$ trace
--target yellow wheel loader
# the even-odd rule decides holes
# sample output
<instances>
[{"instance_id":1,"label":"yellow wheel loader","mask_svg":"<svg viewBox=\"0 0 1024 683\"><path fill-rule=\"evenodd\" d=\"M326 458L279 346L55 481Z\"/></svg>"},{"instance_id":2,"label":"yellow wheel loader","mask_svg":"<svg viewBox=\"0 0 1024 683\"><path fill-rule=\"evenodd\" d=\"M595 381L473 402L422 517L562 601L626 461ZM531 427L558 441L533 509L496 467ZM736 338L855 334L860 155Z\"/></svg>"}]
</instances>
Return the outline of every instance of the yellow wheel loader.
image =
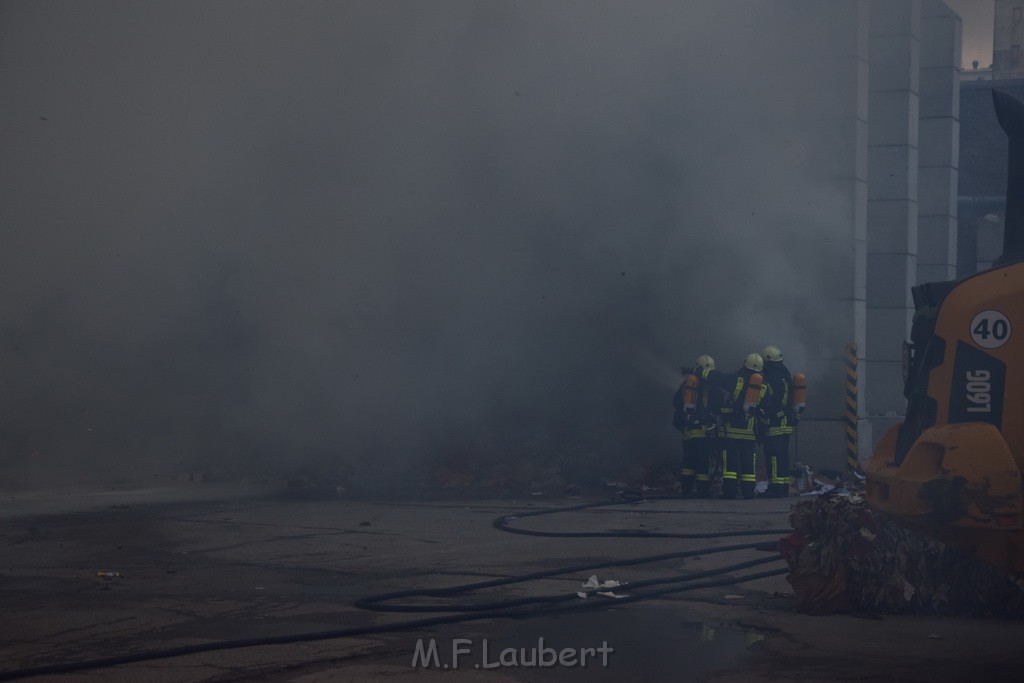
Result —
<instances>
[{"instance_id":1,"label":"yellow wheel loader","mask_svg":"<svg viewBox=\"0 0 1024 683\"><path fill-rule=\"evenodd\" d=\"M1024 575L1024 502L1022 498L1022 473L1024 469L1024 103L1003 91L993 91L997 119L1010 140L1008 185L1003 252L991 269L956 281L926 283L911 288L915 307L910 342L904 342L904 394L908 400L905 420L887 431L865 468L867 497L870 507L1009 572Z\"/></svg>"}]
</instances>

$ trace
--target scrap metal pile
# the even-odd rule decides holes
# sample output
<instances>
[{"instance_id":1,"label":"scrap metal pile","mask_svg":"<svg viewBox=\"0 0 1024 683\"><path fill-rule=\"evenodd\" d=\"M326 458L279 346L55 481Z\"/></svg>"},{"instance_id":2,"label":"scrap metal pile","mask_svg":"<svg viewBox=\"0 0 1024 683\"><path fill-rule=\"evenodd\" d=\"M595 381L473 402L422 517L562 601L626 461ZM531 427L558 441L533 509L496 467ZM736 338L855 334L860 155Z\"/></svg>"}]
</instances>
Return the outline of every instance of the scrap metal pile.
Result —
<instances>
[{"instance_id":1,"label":"scrap metal pile","mask_svg":"<svg viewBox=\"0 0 1024 683\"><path fill-rule=\"evenodd\" d=\"M791 509L790 520L795 532L780 541L780 550L790 566L788 580L793 587L799 610L814 614L849 612L901 613L1017 617L1024 617L1024 579L1019 582L992 567L936 541L923 538L873 511L867 505L862 491L844 491L800 499Z\"/></svg>"}]
</instances>

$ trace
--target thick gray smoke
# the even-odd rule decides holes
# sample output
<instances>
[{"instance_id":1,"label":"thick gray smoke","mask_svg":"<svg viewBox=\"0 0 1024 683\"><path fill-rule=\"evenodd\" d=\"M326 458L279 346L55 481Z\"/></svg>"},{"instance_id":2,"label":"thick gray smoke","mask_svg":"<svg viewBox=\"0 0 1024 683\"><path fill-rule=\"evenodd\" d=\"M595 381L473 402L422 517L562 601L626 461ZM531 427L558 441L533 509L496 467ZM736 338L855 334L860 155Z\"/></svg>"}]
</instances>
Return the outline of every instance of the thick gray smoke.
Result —
<instances>
[{"instance_id":1,"label":"thick gray smoke","mask_svg":"<svg viewBox=\"0 0 1024 683\"><path fill-rule=\"evenodd\" d=\"M836 260L850 258L841 199L828 188L830 152L816 143L815 108L830 99L828 65L797 65L798 47L818 31L811 2L310 2L23 2L0 4L0 217L3 232L0 337L0 466L96 469L332 469L369 476L411 474L430 458L592 458L606 468L670 456L677 447L669 402L680 366L709 351L726 370L766 343L780 344L794 365L829 344L821 296Z\"/></svg>"}]
</instances>

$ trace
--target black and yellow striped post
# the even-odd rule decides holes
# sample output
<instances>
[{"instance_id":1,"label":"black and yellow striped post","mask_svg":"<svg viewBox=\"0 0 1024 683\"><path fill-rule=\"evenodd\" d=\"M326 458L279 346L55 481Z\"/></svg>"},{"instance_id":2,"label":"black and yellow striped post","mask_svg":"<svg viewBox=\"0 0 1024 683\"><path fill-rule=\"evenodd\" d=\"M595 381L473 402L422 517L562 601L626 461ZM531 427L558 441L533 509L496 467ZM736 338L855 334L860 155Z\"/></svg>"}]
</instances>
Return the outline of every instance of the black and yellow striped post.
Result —
<instances>
[{"instance_id":1,"label":"black and yellow striped post","mask_svg":"<svg viewBox=\"0 0 1024 683\"><path fill-rule=\"evenodd\" d=\"M849 342L846 347L844 363L845 363L845 382L846 396L844 418L846 434L847 466L851 472L859 472L858 443L858 370L857 347L856 342Z\"/></svg>"}]
</instances>

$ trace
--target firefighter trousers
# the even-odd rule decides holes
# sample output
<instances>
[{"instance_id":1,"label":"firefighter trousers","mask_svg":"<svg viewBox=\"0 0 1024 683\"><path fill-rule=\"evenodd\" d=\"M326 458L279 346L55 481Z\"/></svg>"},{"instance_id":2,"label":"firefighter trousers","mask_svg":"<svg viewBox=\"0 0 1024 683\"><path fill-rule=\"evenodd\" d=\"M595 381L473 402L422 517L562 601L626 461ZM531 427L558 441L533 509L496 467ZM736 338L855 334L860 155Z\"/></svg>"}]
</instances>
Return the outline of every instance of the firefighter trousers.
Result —
<instances>
[{"instance_id":1,"label":"firefighter trousers","mask_svg":"<svg viewBox=\"0 0 1024 683\"><path fill-rule=\"evenodd\" d=\"M755 497L756 475L756 448L757 444L754 439L734 438L726 437L724 450L725 462L723 473L723 495L726 499L743 497L747 499Z\"/></svg>"},{"instance_id":2,"label":"firefighter trousers","mask_svg":"<svg viewBox=\"0 0 1024 683\"><path fill-rule=\"evenodd\" d=\"M764 453L766 462L769 485L768 492L768 497L787 497L789 493L789 479L790 465L789 448L790 433L764 436Z\"/></svg>"},{"instance_id":3,"label":"firefighter trousers","mask_svg":"<svg viewBox=\"0 0 1024 683\"><path fill-rule=\"evenodd\" d=\"M695 494L701 497L708 497L710 490L710 461L714 453L714 439L709 436L701 436L683 440L683 462L680 474L680 480L683 496L689 496Z\"/></svg>"}]
</instances>

